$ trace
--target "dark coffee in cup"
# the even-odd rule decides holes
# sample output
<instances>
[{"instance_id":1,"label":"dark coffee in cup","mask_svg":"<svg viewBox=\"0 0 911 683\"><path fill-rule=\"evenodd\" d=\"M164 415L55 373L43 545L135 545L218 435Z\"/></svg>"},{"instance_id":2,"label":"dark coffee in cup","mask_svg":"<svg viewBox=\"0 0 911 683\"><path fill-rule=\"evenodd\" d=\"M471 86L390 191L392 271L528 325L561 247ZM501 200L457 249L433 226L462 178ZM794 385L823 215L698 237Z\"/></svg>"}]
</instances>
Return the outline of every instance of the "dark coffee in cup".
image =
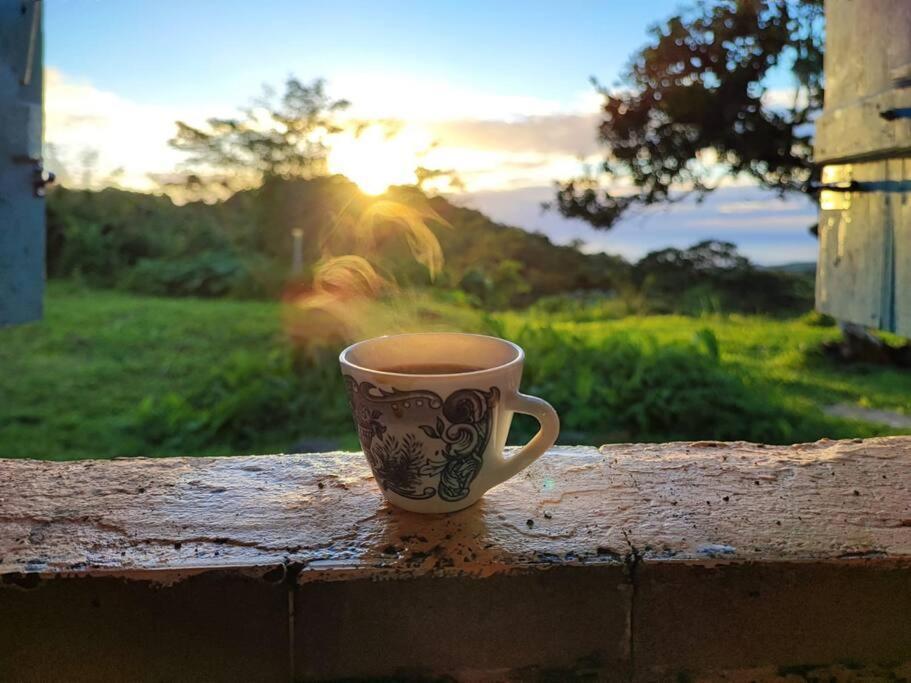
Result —
<instances>
[{"instance_id":1,"label":"dark coffee in cup","mask_svg":"<svg viewBox=\"0 0 911 683\"><path fill-rule=\"evenodd\" d=\"M481 371L483 367L453 363L414 363L380 368L381 371L390 373L416 375L435 375L458 374Z\"/></svg>"}]
</instances>

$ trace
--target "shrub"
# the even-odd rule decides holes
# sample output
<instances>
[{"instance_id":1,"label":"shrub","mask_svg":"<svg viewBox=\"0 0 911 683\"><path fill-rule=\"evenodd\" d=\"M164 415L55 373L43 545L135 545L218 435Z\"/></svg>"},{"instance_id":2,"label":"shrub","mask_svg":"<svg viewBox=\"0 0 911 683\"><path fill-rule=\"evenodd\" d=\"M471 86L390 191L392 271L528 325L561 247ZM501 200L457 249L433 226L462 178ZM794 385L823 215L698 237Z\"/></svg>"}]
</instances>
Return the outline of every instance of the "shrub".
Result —
<instances>
[{"instance_id":1,"label":"shrub","mask_svg":"<svg viewBox=\"0 0 911 683\"><path fill-rule=\"evenodd\" d=\"M55 262L48 264L49 271L55 275L65 275L77 278L96 285L107 286L112 284L117 274L124 267L124 258L115 246L116 238L105 226L98 223L69 220L61 232L66 245Z\"/></svg>"},{"instance_id":2,"label":"shrub","mask_svg":"<svg viewBox=\"0 0 911 683\"><path fill-rule=\"evenodd\" d=\"M733 307L725 307L723 294L710 284L702 284L689 288L679 293L679 298L671 308L676 310L686 315L694 316L715 315L722 314L727 310L738 310Z\"/></svg>"},{"instance_id":3,"label":"shrub","mask_svg":"<svg viewBox=\"0 0 911 683\"><path fill-rule=\"evenodd\" d=\"M548 327L525 327L511 337L526 349L528 358L523 385L526 392L548 398L560 415L566 441L598 443L623 440L654 441L704 439L744 439L761 442L780 443L815 439L825 432L825 417L807 417L771 386L720 360L718 341L709 329L700 330L692 341L660 344L653 337L617 333L598 341ZM517 436L526 437L537 427L526 422L519 423Z\"/></svg>"},{"instance_id":4,"label":"shrub","mask_svg":"<svg viewBox=\"0 0 911 683\"><path fill-rule=\"evenodd\" d=\"M120 280L122 288L141 293L162 296L183 296L216 297L223 296L230 292L235 281L245 276L243 264L232 254L207 252L196 256L177 259L143 259L125 273Z\"/></svg>"},{"instance_id":5,"label":"shrub","mask_svg":"<svg viewBox=\"0 0 911 683\"><path fill-rule=\"evenodd\" d=\"M713 439L724 440L739 439L768 443L787 443L853 435L857 430L822 415L812 402L793 397L741 367L722 361L719 341L709 328L698 329L690 340L663 344L647 334L615 333L605 337L583 336L549 326L525 326L509 336L528 351L522 391L548 399L561 416L563 443L592 443ZM247 452L286 448L305 437L349 438L345 445L354 446L352 425L334 349L295 351L284 345L259 353L244 352L232 356L190 395L171 394L142 402L131 419L131 432L150 450L159 454ZM530 417L518 416L511 433L511 443L524 443L538 427ZM485 332L507 336L498 321L487 316Z\"/></svg>"},{"instance_id":6,"label":"shrub","mask_svg":"<svg viewBox=\"0 0 911 683\"><path fill-rule=\"evenodd\" d=\"M765 269L756 266L738 252L734 244L715 240L705 240L686 249L667 248L649 253L633 266L633 282L648 299L650 311L658 313L672 312L688 314L735 312L780 315L804 311L812 306L814 295L813 276L806 273Z\"/></svg>"},{"instance_id":7,"label":"shrub","mask_svg":"<svg viewBox=\"0 0 911 683\"><path fill-rule=\"evenodd\" d=\"M272 444L287 449L304 435L329 436L351 432L353 428L335 352L325 352L314 358L296 357L287 347L258 354L247 352L235 354L221 367L213 371L208 382L191 395L183 396L172 393L160 398L147 398L139 405L131 422L131 431L160 455L207 452L222 450L238 453Z\"/></svg>"},{"instance_id":8,"label":"shrub","mask_svg":"<svg viewBox=\"0 0 911 683\"><path fill-rule=\"evenodd\" d=\"M123 276L123 272L145 259L166 259L186 257L209 251L225 251L231 249L230 222L217 215L215 208L202 205L176 206L166 197L127 192L109 188L100 192L78 191L56 188L47 197L47 268L50 276L63 277L77 274L96 284L111 285Z\"/></svg>"},{"instance_id":9,"label":"shrub","mask_svg":"<svg viewBox=\"0 0 911 683\"><path fill-rule=\"evenodd\" d=\"M540 299L527 309L527 313L533 318L539 318L554 321L588 322L619 319L625 317L633 312L630 307L629 301L619 298L608 292L576 292L568 294L548 296Z\"/></svg>"},{"instance_id":10,"label":"shrub","mask_svg":"<svg viewBox=\"0 0 911 683\"><path fill-rule=\"evenodd\" d=\"M835 326L836 322L834 318L827 314L819 312L815 310L812 310L799 317L799 321L805 325L817 327L831 327Z\"/></svg>"}]
</instances>

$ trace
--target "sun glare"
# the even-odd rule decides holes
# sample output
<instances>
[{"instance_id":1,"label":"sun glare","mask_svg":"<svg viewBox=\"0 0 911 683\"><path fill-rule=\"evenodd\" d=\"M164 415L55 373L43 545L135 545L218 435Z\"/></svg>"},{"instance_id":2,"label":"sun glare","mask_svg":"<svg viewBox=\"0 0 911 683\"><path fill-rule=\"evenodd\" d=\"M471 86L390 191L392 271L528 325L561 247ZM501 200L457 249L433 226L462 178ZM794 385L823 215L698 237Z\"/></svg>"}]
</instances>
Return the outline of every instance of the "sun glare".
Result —
<instances>
[{"instance_id":1,"label":"sun glare","mask_svg":"<svg viewBox=\"0 0 911 683\"><path fill-rule=\"evenodd\" d=\"M420 164L419 156L423 145L418 134L405 130L389 137L381 127L370 127L358 136L345 137L334 142L329 155L330 172L342 174L354 182L366 193L374 195L381 194L393 185L415 183L415 170Z\"/></svg>"}]
</instances>

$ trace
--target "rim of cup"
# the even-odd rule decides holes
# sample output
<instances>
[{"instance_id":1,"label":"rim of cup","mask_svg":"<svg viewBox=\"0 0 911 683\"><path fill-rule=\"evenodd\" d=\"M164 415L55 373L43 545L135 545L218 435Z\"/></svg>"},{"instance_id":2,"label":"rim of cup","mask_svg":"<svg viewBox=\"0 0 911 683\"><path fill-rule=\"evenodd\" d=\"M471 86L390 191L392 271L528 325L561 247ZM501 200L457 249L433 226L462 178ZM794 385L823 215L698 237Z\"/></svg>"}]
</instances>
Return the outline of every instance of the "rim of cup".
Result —
<instances>
[{"instance_id":1,"label":"rim of cup","mask_svg":"<svg viewBox=\"0 0 911 683\"><path fill-rule=\"evenodd\" d=\"M518 345L508 340L493 336L474 333L450 332L419 332L417 333L403 333L373 337L353 343L344 349L339 355L339 360L342 365L360 371L377 375L398 378L432 378L437 379L470 377L507 369L523 363L525 354L523 349ZM470 337L489 341L507 346L515 353L515 357L504 363L467 372L447 373L400 373L359 365L348 358L361 345L386 341L391 341L407 337L411 338L420 336L457 337Z\"/></svg>"}]
</instances>

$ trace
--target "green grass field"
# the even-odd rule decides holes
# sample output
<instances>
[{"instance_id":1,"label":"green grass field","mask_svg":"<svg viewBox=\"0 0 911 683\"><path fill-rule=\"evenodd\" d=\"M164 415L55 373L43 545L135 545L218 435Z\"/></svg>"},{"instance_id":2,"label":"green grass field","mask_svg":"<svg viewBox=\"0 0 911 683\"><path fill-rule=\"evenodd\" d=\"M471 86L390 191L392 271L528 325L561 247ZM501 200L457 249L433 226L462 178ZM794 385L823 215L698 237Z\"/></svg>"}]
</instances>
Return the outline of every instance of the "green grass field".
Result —
<instances>
[{"instance_id":1,"label":"green grass field","mask_svg":"<svg viewBox=\"0 0 911 683\"><path fill-rule=\"evenodd\" d=\"M191 447L183 440L162 448L134 427L143 400L193 396L198 405L212 385L214 375L239 353L249 358L264 357L284 346L280 307L275 303L149 298L55 282L50 285L44 322L0 330L0 457L61 459L185 453L273 452L291 448L298 433L294 424L270 425L259 432L255 420L242 441L222 436L230 425L213 428L204 446ZM779 321L753 317L699 318L652 316L593 322L559 322L551 325L559 334L579 340L594 352L619 335L628 340L657 341L659 345L688 344L701 329L714 333L722 366L758 392L774 391L784 397L791 415L803 416L814 425L798 434L842 436L900 433L890 428L821 417L820 407L834 403L848 403L906 413L911 402L911 373L869 366L841 367L827 360L818 351L821 342L838 337L838 329L812 326L797 320ZM499 315L485 324L474 311L442 306L426 312L428 318L456 318L458 327L479 329L491 324L513 337L549 324L543 317L514 312ZM298 411L332 410L329 420L314 412L313 424L324 425L328 433L318 434L312 423L305 436L330 438L343 447L354 447L353 433L342 414L345 400L338 396L329 407L300 405ZM598 369L597 382L609 387L612 378L609 366ZM604 435L569 432L572 439L596 441ZM256 372L256 365L245 375L239 375L234 386L243 386ZM193 412L178 423L181 430L193 425ZM533 367L532 347L529 352L531 377L546 375ZM593 391L584 381L578 392L587 396ZM574 386L565 392L572 398L581 380L576 376ZM588 408L570 401L564 411ZM650 431L647 438L661 438L665 433ZM277 421L294 422L279 411ZM668 438L688 433L670 429ZM335 377L334 367L319 376ZM245 408L232 405L230 416ZM571 354L559 362L572 364ZM316 378L312 381L325 385L329 380Z\"/></svg>"},{"instance_id":2,"label":"green grass field","mask_svg":"<svg viewBox=\"0 0 911 683\"><path fill-rule=\"evenodd\" d=\"M278 334L279 306L267 303L143 298L104 290L84 290L52 282L46 301L45 319L38 323L0 330L0 456L44 458L99 457L142 454L142 443L131 440L122 428L143 397L188 391L203 382L209 370L235 348L269 348Z\"/></svg>"}]
</instances>

